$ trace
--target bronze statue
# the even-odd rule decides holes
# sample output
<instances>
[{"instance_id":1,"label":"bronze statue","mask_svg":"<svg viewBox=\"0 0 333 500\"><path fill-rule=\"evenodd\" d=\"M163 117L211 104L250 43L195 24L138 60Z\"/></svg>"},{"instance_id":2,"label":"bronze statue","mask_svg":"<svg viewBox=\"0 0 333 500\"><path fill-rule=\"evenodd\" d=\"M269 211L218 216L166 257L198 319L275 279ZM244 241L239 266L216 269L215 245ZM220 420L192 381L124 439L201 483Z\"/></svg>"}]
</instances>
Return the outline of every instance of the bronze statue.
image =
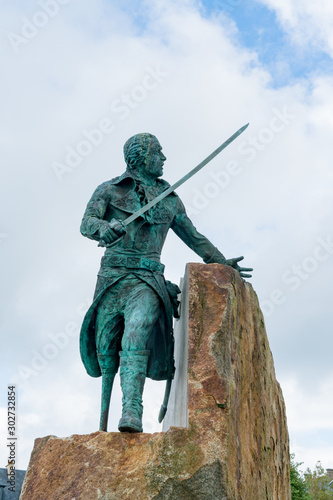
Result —
<instances>
[{"instance_id":1,"label":"bronze statue","mask_svg":"<svg viewBox=\"0 0 333 500\"><path fill-rule=\"evenodd\" d=\"M94 377L102 376L102 393L100 429L106 432L111 393L114 377L120 365L120 378L123 395L122 414L118 427L121 432L142 432L142 395L146 376L155 380L171 380L174 374L172 316L177 316L177 295L180 291L177 286L165 280L163 275L164 267L160 262L160 254L168 232L170 228L195 252L207 263L219 263L232 266L243 277L251 277L247 272L252 268L242 268L237 264L243 257L228 259L205 237L198 232L187 215L183 203L174 191L126 225L123 221L171 187L161 178L166 158L156 137L147 133L140 133L130 138L125 144L124 153L127 169L122 175L102 184L97 188L87 206L81 225L81 233L107 247L101 262L93 303L85 316L81 330L80 345L81 357L88 374Z\"/></svg>"}]
</instances>

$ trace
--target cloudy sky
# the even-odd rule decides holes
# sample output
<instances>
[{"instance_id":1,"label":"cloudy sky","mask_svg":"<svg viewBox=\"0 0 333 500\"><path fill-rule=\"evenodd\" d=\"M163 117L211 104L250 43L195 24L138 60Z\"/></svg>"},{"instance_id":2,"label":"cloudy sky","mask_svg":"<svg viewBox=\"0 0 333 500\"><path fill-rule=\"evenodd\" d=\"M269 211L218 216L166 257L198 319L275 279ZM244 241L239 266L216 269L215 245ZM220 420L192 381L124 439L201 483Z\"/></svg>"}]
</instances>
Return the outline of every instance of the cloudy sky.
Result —
<instances>
[{"instance_id":1,"label":"cloudy sky","mask_svg":"<svg viewBox=\"0 0 333 500\"><path fill-rule=\"evenodd\" d=\"M333 70L333 5L330 0L176 0L31 0L2 3L2 76L0 82L2 163L0 237L1 267L1 382L1 468L7 463L6 438L6 384L17 383L18 403L18 468L26 469L35 437L52 434L62 436L94 432L98 427L100 379L91 379L85 372L78 353L78 334L82 318L91 301L102 250L78 232L84 208L96 185L123 172L122 144L133 134L145 130L158 136L166 154L165 178L172 183L198 163L242 125L251 122L246 132L207 168L178 190L194 223L227 257L246 255L244 264L256 268L251 281L260 299L277 374L286 402L292 452L311 469L319 459L325 467L333 467L333 393L332 280L333 260L332 197ZM168 278L178 283L187 262L201 262L199 258L171 233L162 256ZM144 431L159 431L157 417L165 385L151 382L146 385ZM113 396L109 430L116 431L120 413L120 389L117 381Z\"/></svg>"}]
</instances>

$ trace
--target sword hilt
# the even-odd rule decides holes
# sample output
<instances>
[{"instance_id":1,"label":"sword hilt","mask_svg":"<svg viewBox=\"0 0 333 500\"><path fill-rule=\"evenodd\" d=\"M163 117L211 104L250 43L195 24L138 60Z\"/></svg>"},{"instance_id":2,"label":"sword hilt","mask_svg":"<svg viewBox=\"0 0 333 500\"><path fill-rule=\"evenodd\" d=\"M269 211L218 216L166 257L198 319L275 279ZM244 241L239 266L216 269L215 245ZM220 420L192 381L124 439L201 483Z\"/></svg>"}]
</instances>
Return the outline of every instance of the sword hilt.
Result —
<instances>
[{"instance_id":1,"label":"sword hilt","mask_svg":"<svg viewBox=\"0 0 333 500\"><path fill-rule=\"evenodd\" d=\"M117 243L119 242L119 240L125 236L126 232L125 232L117 238L112 242L111 243L107 243L102 239L99 241L98 246L99 247L104 247L109 248L113 246ZM112 219L110 223L109 224L111 229L116 233L118 231L111 226L112 221L116 221L117 222L123 227L124 231L126 231L126 221L122 221L117 219Z\"/></svg>"}]
</instances>

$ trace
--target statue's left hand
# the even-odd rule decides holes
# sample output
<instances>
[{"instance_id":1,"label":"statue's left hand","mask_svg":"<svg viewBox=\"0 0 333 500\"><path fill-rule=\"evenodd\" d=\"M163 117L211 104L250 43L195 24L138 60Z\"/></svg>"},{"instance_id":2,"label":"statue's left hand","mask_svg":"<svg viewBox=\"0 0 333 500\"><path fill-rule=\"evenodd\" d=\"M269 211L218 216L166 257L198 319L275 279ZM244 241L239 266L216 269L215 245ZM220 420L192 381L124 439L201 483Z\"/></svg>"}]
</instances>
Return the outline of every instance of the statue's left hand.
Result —
<instances>
[{"instance_id":1,"label":"statue's left hand","mask_svg":"<svg viewBox=\"0 0 333 500\"><path fill-rule=\"evenodd\" d=\"M225 265L228 265L238 271L242 278L248 278L252 277L252 275L246 273L253 271L253 268L249 268L241 267L238 265L238 261L239 262L245 258L242 256L240 257L228 259L226 260Z\"/></svg>"}]
</instances>

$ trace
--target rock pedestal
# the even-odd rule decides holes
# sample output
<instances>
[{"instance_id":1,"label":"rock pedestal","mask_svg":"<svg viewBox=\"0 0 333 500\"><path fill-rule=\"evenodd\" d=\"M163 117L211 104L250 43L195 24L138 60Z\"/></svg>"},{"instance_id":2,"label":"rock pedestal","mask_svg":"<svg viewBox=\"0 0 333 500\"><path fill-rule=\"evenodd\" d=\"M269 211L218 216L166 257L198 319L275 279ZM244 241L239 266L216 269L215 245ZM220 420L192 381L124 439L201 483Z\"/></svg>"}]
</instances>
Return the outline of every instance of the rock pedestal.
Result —
<instances>
[{"instance_id":1,"label":"rock pedestal","mask_svg":"<svg viewBox=\"0 0 333 500\"><path fill-rule=\"evenodd\" d=\"M188 500L290 500L289 467L289 443L283 396L275 376L273 360L257 298L250 284L244 282L232 268L216 264L188 264L183 284L182 317L177 326L176 354L186 353L185 359L176 360L177 382L174 386L163 432L154 434L137 434L96 432L89 435L60 438L51 436L36 439L20 500L96 500L122 499Z\"/></svg>"}]
</instances>

